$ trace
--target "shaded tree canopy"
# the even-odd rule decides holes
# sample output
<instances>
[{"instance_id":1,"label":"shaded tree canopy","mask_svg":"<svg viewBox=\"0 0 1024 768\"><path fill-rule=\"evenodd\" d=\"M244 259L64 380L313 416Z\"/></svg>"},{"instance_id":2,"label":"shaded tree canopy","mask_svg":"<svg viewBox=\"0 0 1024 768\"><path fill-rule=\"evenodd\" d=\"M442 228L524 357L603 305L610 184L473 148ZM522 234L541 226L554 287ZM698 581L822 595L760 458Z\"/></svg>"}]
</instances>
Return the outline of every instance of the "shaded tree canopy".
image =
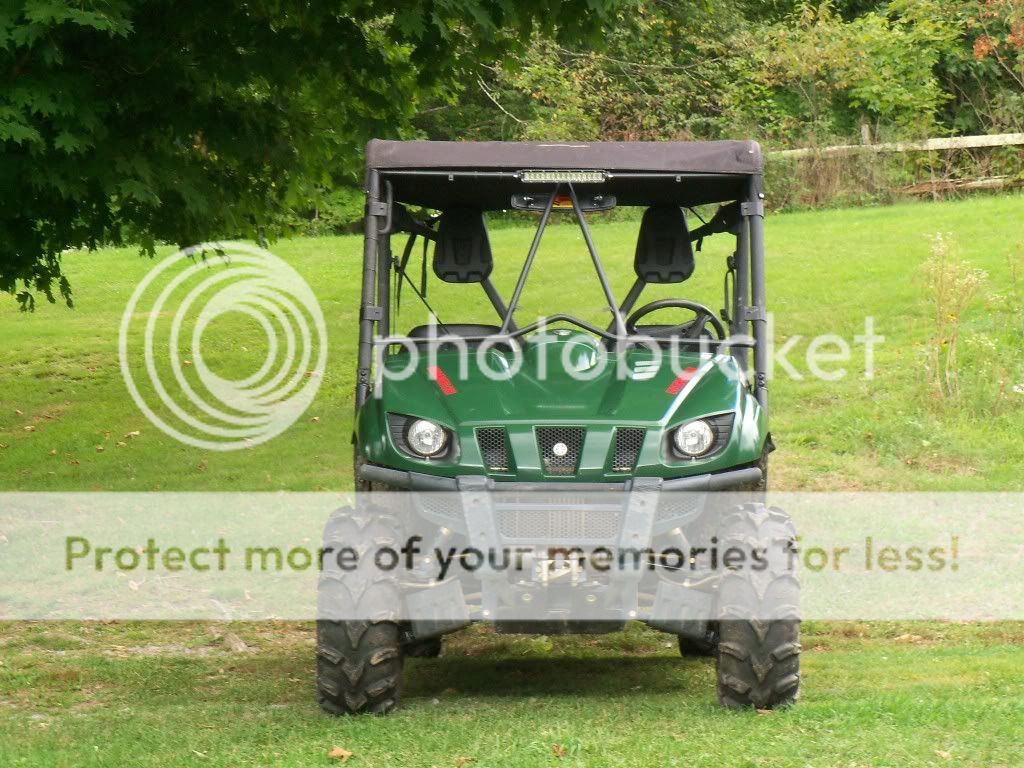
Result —
<instances>
[{"instance_id":1,"label":"shaded tree canopy","mask_svg":"<svg viewBox=\"0 0 1024 768\"><path fill-rule=\"evenodd\" d=\"M6 0L0 7L0 291L15 293L27 308L37 294L70 300L70 287L60 273L63 249L130 242L151 254L157 242L191 244L212 238L343 231L361 217L360 160L367 138L640 140L754 137L773 148L954 134L1024 132L1024 0L407 0L337 0L333 3L261 0L212 3L195 0ZM1010 148L986 159L987 173L1018 176L1024 153Z\"/></svg>"},{"instance_id":2,"label":"shaded tree canopy","mask_svg":"<svg viewBox=\"0 0 1024 768\"><path fill-rule=\"evenodd\" d=\"M443 96L472 74L476 62L499 60L522 47L534 33L577 44L598 32L612 0L439 0L303 2L292 0L253 0L211 3L204 0L28 0L4 3L0 15L0 290L17 294L24 308L33 305L35 292L70 302L70 287L59 268L63 249L133 241L152 254L155 242L193 243L224 235L272 235L280 230L289 212L340 175L356 176L363 143L372 136L404 136L420 101Z\"/></svg>"}]
</instances>

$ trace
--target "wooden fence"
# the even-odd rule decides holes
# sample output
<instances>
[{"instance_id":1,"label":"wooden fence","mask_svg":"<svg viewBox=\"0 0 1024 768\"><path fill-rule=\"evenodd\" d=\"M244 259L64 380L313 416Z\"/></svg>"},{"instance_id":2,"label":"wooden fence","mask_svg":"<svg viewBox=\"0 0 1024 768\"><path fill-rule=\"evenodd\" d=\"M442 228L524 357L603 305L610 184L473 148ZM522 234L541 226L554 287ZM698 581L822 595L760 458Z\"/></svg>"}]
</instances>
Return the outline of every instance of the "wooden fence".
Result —
<instances>
[{"instance_id":1,"label":"wooden fence","mask_svg":"<svg viewBox=\"0 0 1024 768\"><path fill-rule=\"evenodd\" d=\"M861 153L877 153L945 150L1020 145L1024 145L1024 133L938 138L933 138L917 141L851 145L842 145L820 148L806 148L776 151L769 153L775 157L798 158L816 156L837 156Z\"/></svg>"},{"instance_id":2,"label":"wooden fence","mask_svg":"<svg viewBox=\"0 0 1024 768\"><path fill-rule=\"evenodd\" d=\"M908 152L953 150L1024 145L1024 132L1001 134L936 138L914 141L841 145L818 148L804 148L769 152L770 157L792 159L837 157L864 154L899 153ZM912 195L933 195L954 190L1003 189L1024 186L1024 178L1002 175L973 178L948 178L934 179L901 187L900 192Z\"/></svg>"}]
</instances>

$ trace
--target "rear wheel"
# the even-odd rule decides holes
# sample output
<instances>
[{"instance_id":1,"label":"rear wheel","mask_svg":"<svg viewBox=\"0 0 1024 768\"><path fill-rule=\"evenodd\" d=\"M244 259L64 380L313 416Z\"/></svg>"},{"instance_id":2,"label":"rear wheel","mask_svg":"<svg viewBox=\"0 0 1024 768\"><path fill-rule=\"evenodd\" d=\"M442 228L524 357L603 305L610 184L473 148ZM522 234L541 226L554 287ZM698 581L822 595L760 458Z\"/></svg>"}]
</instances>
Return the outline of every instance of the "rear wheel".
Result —
<instances>
[{"instance_id":1,"label":"rear wheel","mask_svg":"<svg viewBox=\"0 0 1024 768\"><path fill-rule=\"evenodd\" d=\"M440 637L423 640L414 641L406 646L404 650L406 656L414 658L436 658L441 655L442 647L442 641Z\"/></svg>"},{"instance_id":2,"label":"rear wheel","mask_svg":"<svg viewBox=\"0 0 1024 768\"><path fill-rule=\"evenodd\" d=\"M799 584L791 562L790 550L795 539L795 530L787 514L781 510L756 503L747 503L725 516L719 538L723 550L735 546L748 553L755 549L763 551L767 567L756 570L750 566L730 569L723 577L719 592L718 699L725 707L769 709L791 705L799 695Z\"/></svg>"},{"instance_id":3,"label":"rear wheel","mask_svg":"<svg viewBox=\"0 0 1024 768\"><path fill-rule=\"evenodd\" d=\"M684 657L710 657L716 655L719 641L717 622L710 622L704 638L696 638L682 635L678 636L679 653Z\"/></svg>"},{"instance_id":4,"label":"rear wheel","mask_svg":"<svg viewBox=\"0 0 1024 768\"><path fill-rule=\"evenodd\" d=\"M342 572L329 556L324 559L318 591L317 652L317 690L319 704L324 711L335 715L364 713L387 714L399 705L403 657L397 613L399 591L393 577L372 572ZM324 530L324 549L330 553L352 546L365 553L371 545L395 547L399 541L397 522L389 516L364 512L356 513L346 508L332 514Z\"/></svg>"}]
</instances>

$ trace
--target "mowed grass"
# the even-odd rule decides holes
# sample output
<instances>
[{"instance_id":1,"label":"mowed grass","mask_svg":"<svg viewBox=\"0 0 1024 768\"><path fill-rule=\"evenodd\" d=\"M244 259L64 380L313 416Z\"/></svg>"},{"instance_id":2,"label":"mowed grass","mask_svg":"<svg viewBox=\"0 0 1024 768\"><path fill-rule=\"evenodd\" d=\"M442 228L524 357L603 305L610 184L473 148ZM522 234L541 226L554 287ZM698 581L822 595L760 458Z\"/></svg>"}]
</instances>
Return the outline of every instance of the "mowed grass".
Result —
<instances>
[{"instance_id":1,"label":"mowed grass","mask_svg":"<svg viewBox=\"0 0 1024 768\"><path fill-rule=\"evenodd\" d=\"M497 636L480 626L449 639L442 659L407 662L405 709L390 718L332 719L318 713L313 694L313 632L309 624L8 623L0 626L0 766L303 766L332 764L326 753L336 745L352 752L351 766L645 766L649 765L818 766L1017 765L1024 712L1024 628L1020 625L808 623L804 625L803 697L797 708L768 714L724 712L714 702L714 667L709 660L680 660L671 637L635 626L616 636L560 638ZM923 270L932 232L952 233L963 258L989 273L988 290L967 308L964 332L1020 340L1020 332L990 309L991 292L1009 292L1012 256L1020 252L1024 197L1004 196L958 202L772 216L768 221L769 295L779 341L802 335L790 359L804 379L774 378L770 421L779 450L772 456L772 485L787 489L1021 490L1024 486L1024 395L984 414L955 403L939 406L929 396L922 349L933 329ZM309 411L284 435L247 451L216 453L183 446L149 424L125 391L117 359L117 329L127 298L152 264L129 249L70 254L64 264L75 288L77 309L41 305L34 315L19 314L11 301L0 303L0 490L334 490L351 488L351 419L360 247L357 237L281 241L272 247L314 287L328 323L330 355L321 390ZM606 318L578 231L566 225L549 231L524 298L524 316L566 310L593 320ZM809 337L831 332L852 341L869 314L886 340L877 350L875 379L864 380L857 353L838 382L809 378L803 359ZM636 223L595 224L595 238L619 295L630 281ZM489 306L475 289L432 285L428 297L444 321L490 321ZM684 295L719 307L725 244L708 240ZM507 295L532 233L524 229L495 229L496 282ZM246 371L259 356L258 334L249 326L238 340L224 339L219 365ZM403 325L424 321L414 295L403 294Z\"/></svg>"},{"instance_id":2,"label":"mowed grass","mask_svg":"<svg viewBox=\"0 0 1024 768\"><path fill-rule=\"evenodd\" d=\"M1024 674L1019 647L1024 631L1019 625L808 625L804 627L803 698L794 709L767 713L723 711L714 703L714 666L710 660L680 660L669 637L634 627L621 634L596 639L495 636L481 627L453 636L440 659L407 661L405 709L389 717L330 718L318 712L312 687L313 627L284 623L251 625L19 625L6 628L0 672L0 764L7 766L310 766L336 764L326 756L336 746L353 753L348 765L385 767L478 765L483 766L1018 766L1021 723L1024 719Z\"/></svg>"}]
</instances>

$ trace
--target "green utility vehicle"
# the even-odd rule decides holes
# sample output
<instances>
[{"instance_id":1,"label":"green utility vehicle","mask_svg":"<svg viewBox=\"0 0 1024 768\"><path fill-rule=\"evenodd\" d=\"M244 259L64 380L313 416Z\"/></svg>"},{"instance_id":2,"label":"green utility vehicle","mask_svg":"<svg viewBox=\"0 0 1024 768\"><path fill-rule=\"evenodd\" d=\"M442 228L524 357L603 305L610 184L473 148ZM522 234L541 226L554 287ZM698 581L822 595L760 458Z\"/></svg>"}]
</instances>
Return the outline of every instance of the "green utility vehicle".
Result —
<instances>
[{"instance_id":1,"label":"green utility vehicle","mask_svg":"<svg viewBox=\"0 0 1024 768\"><path fill-rule=\"evenodd\" d=\"M421 563L400 574L386 568L354 577L326 564L321 575L317 689L322 707L331 713L389 712L399 701L403 657L439 655L442 635L476 621L490 621L499 632L601 632L620 629L633 618L678 636L681 654L717 657L719 699L725 706L769 708L795 702L799 688L798 585L791 562L794 531L786 514L763 503L769 455L765 273L761 152L755 142L535 144L372 141L367 147L365 235L356 380L356 507L334 513L324 533L325 552L385 546L432 553L459 552L463 566L472 554L515 545L527 565L515 575L493 567L433 574ZM557 215L576 222L607 304L608 323L587 321L554 306L550 315L524 324L517 311L547 225ZM428 305L428 264L436 280L483 293L494 314L493 323L470 322L448 303L442 322L397 328L397 295L403 289ZM624 206L640 209L631 285L611 286L587 224L587 216ZM510 210L535 213L537 227L513 286L502 293L491 279L494 264L485 214ZM713 308L684 296L704 238L730 234L736 243L725 263L725 306ZM645 544L643 568L611 573L596 567L596 552L618 551ZM679 286L678 297L641 303L651 284ZM716 554L729 543L754 552L746 562ZM699 209L707 212L699 227L689 228Z\"/></svg>"}]
</instances>

